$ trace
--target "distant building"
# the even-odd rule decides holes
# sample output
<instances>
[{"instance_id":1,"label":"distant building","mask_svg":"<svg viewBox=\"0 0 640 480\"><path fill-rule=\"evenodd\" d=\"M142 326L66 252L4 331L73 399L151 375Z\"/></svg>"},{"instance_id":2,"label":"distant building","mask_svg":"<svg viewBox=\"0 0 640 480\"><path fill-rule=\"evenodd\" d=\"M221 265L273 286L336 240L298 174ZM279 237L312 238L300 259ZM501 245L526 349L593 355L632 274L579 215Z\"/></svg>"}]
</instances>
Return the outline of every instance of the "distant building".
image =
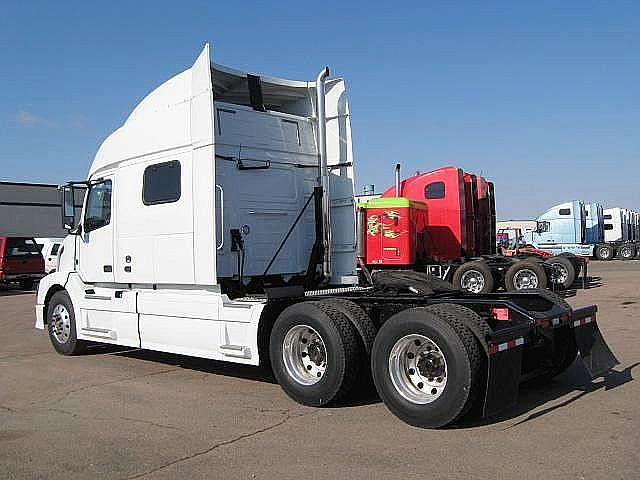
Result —
<instances>
[{"instance_id":1,"label":"distant building","mask_svg":"<svg viewBox=\"0 0 640 480\"><path fill-rule=\"evenodd\" d=\"M61 225L61 193L56 185L32 183L6 182L0 182L0 236L64 237L67 233ZM76 205L81 208L83 200L84 192L80 190L76 195Z\"/></svg>"},{"instance_id":2,"label":"distant building","mask_svg":"<svg viewBox=\"0 0 640 480\"><path fill-rule=\"evenodd\" d=\"M536 220L506 220L504 221L498 221L496 224L496 228L499 232L500 229L520 229L524 233L530 231L536 230Z\"/></svg>"}]
</instances>

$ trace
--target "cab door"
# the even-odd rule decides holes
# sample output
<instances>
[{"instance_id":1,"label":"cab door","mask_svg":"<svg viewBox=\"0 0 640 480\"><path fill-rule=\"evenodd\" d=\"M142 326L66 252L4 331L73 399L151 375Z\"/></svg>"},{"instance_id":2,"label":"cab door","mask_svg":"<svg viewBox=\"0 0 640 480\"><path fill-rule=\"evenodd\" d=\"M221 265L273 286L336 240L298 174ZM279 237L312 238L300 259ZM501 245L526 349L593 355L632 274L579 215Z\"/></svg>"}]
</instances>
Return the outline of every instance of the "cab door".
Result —
<instances>
[{"instance_id":1,"label":"cab door","mask_svg":"<svg viewBox=\"0 0 640 480\"><path fill-rule=\"evenodd\" d=\"M113 177L107 176L90 186L87 194L81 234L78 238L78 272L85 283L114 283L113 260L113 238L112 199Z\"/></svg>"}]
</instances>

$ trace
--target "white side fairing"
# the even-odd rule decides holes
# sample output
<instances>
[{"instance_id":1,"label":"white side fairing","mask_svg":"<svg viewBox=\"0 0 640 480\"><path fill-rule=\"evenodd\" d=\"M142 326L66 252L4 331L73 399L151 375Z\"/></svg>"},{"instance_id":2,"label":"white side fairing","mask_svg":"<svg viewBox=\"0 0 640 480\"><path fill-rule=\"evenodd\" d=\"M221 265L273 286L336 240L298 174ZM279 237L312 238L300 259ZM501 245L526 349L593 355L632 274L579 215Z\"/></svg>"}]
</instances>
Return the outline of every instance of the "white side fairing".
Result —
<instances>
[{"instance_id":1,"label":"white side fairing","mask_svg":"<svg viewBox=\"0 0 640 480\"><path fill-rule=\"evenodd\" d=\"M328 82L326 87L327 143L327 149L328 165L349 165L334 169L330 178L332 245L332 274L331 283L337 284L348 283L355 280L356 227L354 213L354 193L353 156L349 107L344 80Z\"/></svg>"},{"instance_id":2,"label":"white side fairing","mask_svg":"<svg viewBox=\"0 0 640 480\"><path fill-rule=\"evenodd\" d=\"M213 90L211 72L211 52L207 43L191 69L191 95L190 102L191 110L190 117L192 150L193 194L194 201L193 206L193 249L194 283L200 285L213 285L217 283L216 274L216 258L215 241L216 237L215 222L215 175L214 131Z\"/></svg>"}]
</instances>

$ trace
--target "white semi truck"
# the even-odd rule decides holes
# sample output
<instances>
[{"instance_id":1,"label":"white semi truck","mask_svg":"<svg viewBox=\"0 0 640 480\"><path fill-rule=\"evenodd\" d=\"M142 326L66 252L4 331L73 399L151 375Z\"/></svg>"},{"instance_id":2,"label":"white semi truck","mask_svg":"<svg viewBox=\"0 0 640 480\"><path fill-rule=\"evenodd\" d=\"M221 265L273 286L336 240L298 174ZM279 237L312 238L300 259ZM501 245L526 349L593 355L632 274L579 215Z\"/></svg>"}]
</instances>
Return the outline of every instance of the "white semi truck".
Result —
<instances>
[{"instance_id":1,"label":"white semi truck","mask_svg":"<svg viewBox=\"0 0 640 480\"><path fill-rule=\"evenodd\" d=\"M372 284L356 285L356 242L350 112L343 80L329 78L325 67L314 81L291 81L250 74L212 63L207 45L191 68L168 80L142 100L123 125L103 142L85 180L63 186L63 220L70 233L64 240L58 270L40 281L35 309L38 328L47 330L54 348L63 355L79 354L92 342L108 343L252 365L269 362L283 390L299 403L318 406L336 402L371 377L384 403L401 419L419 427L436 427L455 422L476 405L489 416L515 403L520 380L533 376L554 376L572 364L578 352L593 376L601 375L617 363L596 327L596 306L574 310L551 292L463 295L416 273L390 274ZM76 186L88 187L78 225L72 200Z\"/></svg>"}]
</instances>

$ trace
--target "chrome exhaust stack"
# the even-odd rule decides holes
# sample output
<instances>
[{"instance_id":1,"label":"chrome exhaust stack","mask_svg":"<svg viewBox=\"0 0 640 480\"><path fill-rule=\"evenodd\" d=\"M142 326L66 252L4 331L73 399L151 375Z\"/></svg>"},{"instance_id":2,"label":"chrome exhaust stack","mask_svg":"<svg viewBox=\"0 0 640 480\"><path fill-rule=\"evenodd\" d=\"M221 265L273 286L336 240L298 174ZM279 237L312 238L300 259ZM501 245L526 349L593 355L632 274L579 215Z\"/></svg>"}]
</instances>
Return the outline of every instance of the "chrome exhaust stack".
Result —
<instances>
[{"instance_id":1,"label":"chrome exhaust stack","mask_svg":"<svg viewBox=\"0 0 640 480\"><path fill-rule=\"evenodd\" d=\"M322 189L322 214L323 236L323 262L322 271L324 279L329 280L331 276L331 257L332 253L331 220L331 204L329 188L329 172L327 160L326 129L325 96L325 81L329 74L329 68L325 67L318 75L316 79L316 108L317 134L319 169L319 183Z\"/></svg>"},{"instance_id":2,"label":"chrome exhaust stack","mask_svg":"<svg viewBox=\"0 0 640 480\"><path fill-rule=\"evenodd\" d=\"M401 167L400 163L397 163L395 169L395 197L400 197L401 195L400 171Z\"/></svg>"}]
</instances>

